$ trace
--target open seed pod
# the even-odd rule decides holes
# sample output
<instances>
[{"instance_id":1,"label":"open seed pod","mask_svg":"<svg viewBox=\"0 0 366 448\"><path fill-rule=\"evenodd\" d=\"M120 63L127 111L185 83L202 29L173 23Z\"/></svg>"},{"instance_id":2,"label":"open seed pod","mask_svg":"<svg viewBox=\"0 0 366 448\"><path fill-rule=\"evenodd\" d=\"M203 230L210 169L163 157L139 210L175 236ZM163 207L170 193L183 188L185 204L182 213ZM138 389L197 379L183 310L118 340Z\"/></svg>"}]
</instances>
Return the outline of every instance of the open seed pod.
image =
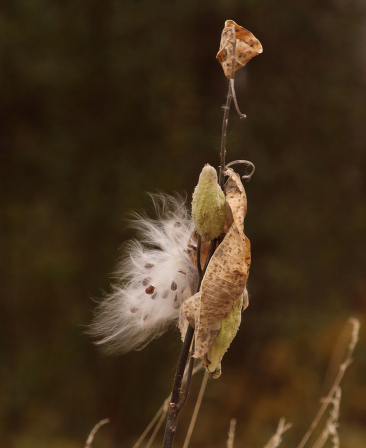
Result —
<instances>
[{"instance_id":1,"label":"open seed pod","mask_svg":"<svg viewBox=\"0 0 366 448\"><path fill-rule=\"evenodd\" d=\"M248 304L248 296L246 290L246 284L249 273L250 263L250 242L244 234L244 219L247 208L247 203L245 191L238 174L229 168L225 173L229 178L225 187L226 201L230 208L229 218L225 220L232 223L223 240L216 250L210 261L203 279L199 292L184 302L181 312L181 329L184 334L188 323L195 328L195 348L194 357L205 359L208 370L213 377L218 376L219 365L223 355L235 335L240 322L237 307L240 311L244 303L245 308Z\"/></svg>"}]
</instances>

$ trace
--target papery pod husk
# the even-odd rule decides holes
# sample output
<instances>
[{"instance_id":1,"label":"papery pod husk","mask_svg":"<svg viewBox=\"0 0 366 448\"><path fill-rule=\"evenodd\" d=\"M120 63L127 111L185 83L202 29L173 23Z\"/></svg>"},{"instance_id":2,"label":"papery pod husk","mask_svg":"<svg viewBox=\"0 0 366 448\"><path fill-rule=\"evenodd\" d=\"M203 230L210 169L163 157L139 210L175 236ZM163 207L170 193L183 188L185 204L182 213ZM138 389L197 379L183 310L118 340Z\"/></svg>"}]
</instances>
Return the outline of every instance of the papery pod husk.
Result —
<instances>
[{"instance_id":1,"label":"papery pod husk","mask_svg":"<svg viewBox=\"0 0 366 448\"><path fill-rule=\"evenodd\" d=\"M212 378L216 379L220 377L221 373L221 362L224 355L238 331L241 321L241 314L243 306L243 293L234 304L231 314L222 320L220 329L214 340L214 341L208 352L204 357L204 362L206 370Z\"/></svg>"},{"instance_id":2,"label":"papery pod husk","mask_svg":"<svg viewBox=\"0 0 366 448\"><path fill-rule=\"evenodd\" d=\"M225 173L229 178L225 186L226 200L232 210L233 222L224 239L216 250L210 261L202 281L198 315L195 322L195 349L194 358L201 358L207 353L220 329L222 320L230 315L237 298L242 295L245 289L250 267L250 242L244 234L244 218L246 214L247 206L246 194L239 175L229 168Z\"/></svg>"},{"instance_id":3,"label":"papery pod husk","mask_svg":"<svg viewBox=\"0 0 366 448\"><path fill-rule=\"evenodd\" d=\"M233 39L232 26L234 26L235 30L236 44L235 53L234 72L246 65L246 64L250 59L263 52L262 46L260 42L251 32L240 26L231 20L225 21L225 26L222 33L219 52L216 57L221 64L226 77L230 79L232 72Z\"/></svg>"},{"instance_id":4,"label":"papery pod husk","mask_svg":"<svg viewBox=\"0 0 366 448\"><path fill-rule=\"evenodd\" d=\"M249 304L249 299L246 287L244 292L235 303L231 315L222 320L220 329L214 341L207 354L205 354L203 358L206 370L213 379L218 379L221 375L221 363L223 356L229 347L235 336L239 328L241 321L241 312L247 308ZM184 341L188 325L190 325L195 329L195 323L199 312L200 304L200 291L185 301L181 307L179 319L179 325L182 341Z\"/></svg>"},{"instance_id":5,"label":"papery pod husk","mask_svg":"<svg viewBox=\"0 0 366 448\"><path fill-rule=\"evenodd\" d=\"M207 164L204 167L199 177L199 181L193 193L192 208L192 216L195 229L201 237L203 241L210 241L217 237L223 232L224 226L226 208L225 203L225 197L223 192L217 181L217 172L213 167Z\"/></svg>"},{"instance_id":6,"label":"papery pod husk","mask_svg":"<svg viewBox=\"0 0 366 448\"><path fill-rule=\"evenodd\" d=\"M180 310L179 321L179 327L181 334L182 341L184 341L188 325L191 325L194 329L197 315L199 311L200 296L200 292L199 292L184 301Z\"/></svg>"}]
</instances>

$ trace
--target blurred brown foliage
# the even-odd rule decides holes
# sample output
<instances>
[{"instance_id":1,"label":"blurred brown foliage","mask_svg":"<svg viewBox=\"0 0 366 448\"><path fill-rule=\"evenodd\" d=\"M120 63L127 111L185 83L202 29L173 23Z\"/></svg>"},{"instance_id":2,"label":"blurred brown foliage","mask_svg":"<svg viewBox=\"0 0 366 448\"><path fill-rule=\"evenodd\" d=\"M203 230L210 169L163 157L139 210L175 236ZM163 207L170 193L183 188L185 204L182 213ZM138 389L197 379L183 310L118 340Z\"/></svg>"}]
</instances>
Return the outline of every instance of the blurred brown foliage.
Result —
<instances>
[{"instance_id":1,"label":"blurred brown foliage","mask_svg":"<svg viewBox=\"0 0 366 448\"><path fill-rule=\"evenodd\" d=\"M245 230L251 241L253 258L249 287L251 301L238 334L224 360L222 378L210 382L190 446L224 447L231 417L237 417L236 445L262 447L273 433L281 415L295 424L284 439L295 445L315 414L320 397L336 372L339 350L332 356L333 347L349 315L363 319L366 309L366 150L366 10L364 1L318 0L183 1L145 0L2 0L0 8L0 277L0 445L9 448L82 448L90 429L102 418L110 417L111 423L100 430L93 446L106 448L131 447L170 391L180 345L178 331L172 331L143 350L115 358L103 357L83 333L92 316L93 300L109 288L109 273L113 271L119 246L134 233L124 223L130 210L151 209L145 191L186 191L189 198L204 163L218 166L222 111L228 84L215 57L225 19L232 19L251 30L263 43L264 53L238 72L235 83L239 104L248 117L244 123L231 111L228 140L228 161L243 157L256 164L256 173L247 189L249 207ZM366 341L364 328L354 361L343 382L340 435L345 447L364 448L366 439ZM182 441L200 382L195 377L188 404L181 416L176 446Z\"/></svg>"}]
</instances>

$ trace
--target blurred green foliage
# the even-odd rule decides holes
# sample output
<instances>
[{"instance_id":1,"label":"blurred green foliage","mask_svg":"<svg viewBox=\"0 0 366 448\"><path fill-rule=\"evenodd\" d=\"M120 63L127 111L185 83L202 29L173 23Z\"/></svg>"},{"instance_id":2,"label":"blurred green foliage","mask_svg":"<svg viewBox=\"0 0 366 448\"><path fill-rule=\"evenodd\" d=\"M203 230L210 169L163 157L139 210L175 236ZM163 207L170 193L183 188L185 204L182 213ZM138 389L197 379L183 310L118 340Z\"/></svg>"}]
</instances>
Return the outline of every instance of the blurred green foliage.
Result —
<instances>
[{"instance_id":1,"label":"blurred green foliage","mask_svg":"<svg viewBox=\"0 0 366 448\"><path fill-rule=\"evenodd\" d=\"M225 19L231 19L251 30L263 45L264 53L236 74L236 88L239 104L248 117L243 123L232 110L228 139L228 161L243 157L256 164L256 173L247 189L249 207L245 230L252 243L253 260L249 288L251 299L238 335L224 359L222 378L210 382L191 445L224 447L231 417L238 418L236 446L261 447L270 438L281 415L295 425L285 436L289 444L299 441L316 412L318 401L335 376L342 349L331 351L349 315L363 319L366 309L366 150L366 61L364 49L366 34L366 11L362 1L317 0L185 1L143 0L3 0L0 7L0 286L0 445L9 448L81 448L95 422L108 416L112 422L100 430L94 448L131 447L169 393L180 346L178 333L173 331L141 351L110 359L98 352L83 331L92 318L93 299L109 288L109 275L114 269L119 246L134 233L124 223L130 210L152 209L145 191L186 191L189 198L204 163L218 166L222 113L228 84L215 57ZM344 379L340 432L344 447L362 448L366 441L366 341L364 328L354 361ZM183 440L200 382L197 376L180 422L176 446Z\"/></svg>"}]
</instances>

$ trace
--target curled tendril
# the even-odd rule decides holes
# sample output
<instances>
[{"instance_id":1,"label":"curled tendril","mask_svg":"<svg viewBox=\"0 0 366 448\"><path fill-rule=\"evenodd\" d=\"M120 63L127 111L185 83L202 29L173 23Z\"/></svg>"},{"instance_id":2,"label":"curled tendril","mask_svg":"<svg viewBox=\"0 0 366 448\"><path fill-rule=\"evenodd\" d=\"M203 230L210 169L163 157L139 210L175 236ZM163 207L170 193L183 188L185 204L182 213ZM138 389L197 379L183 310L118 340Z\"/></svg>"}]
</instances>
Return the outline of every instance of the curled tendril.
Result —
<instances>
[{"instance_id":1,"label":"curled tendril","mask_svg":"<svg viewBox=\"0 0 366 448\"><path fill-rule=\"evenodd\" d=\"M225 168L226 169L233 165L238 164L245 164L246 166L251 168L251 169L250 173L243 175L242 178L245 182L249 182L251 179L251 178L255 171L255 167L253 163L249 161L243 160L235 160L226 165Z\"/></svg>"}]
</instances>

